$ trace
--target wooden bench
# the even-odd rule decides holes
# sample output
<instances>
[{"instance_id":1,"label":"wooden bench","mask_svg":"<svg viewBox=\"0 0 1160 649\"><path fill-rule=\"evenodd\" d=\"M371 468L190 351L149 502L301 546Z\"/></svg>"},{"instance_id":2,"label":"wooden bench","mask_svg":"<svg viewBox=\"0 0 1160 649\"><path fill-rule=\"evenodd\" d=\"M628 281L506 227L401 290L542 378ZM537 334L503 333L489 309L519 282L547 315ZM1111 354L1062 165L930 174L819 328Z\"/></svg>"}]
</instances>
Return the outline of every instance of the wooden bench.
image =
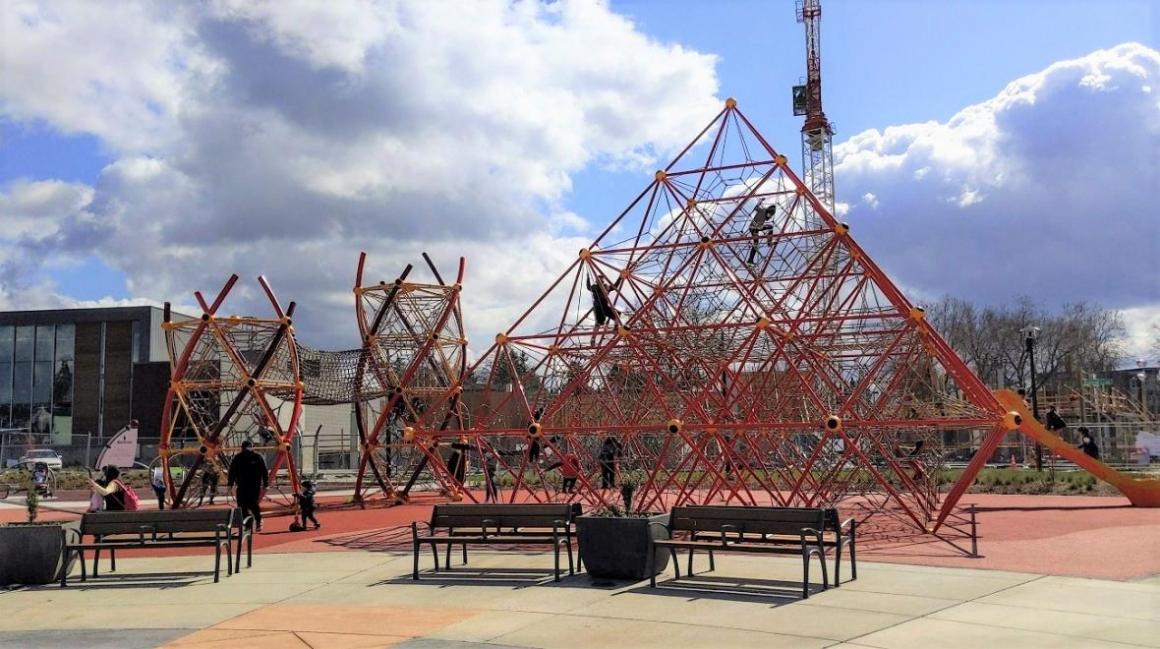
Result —
<instances>
[{"instance_id":1,"label":"wooden bench","mask_svg":"<svg viewBox=\"0 0 1160 649\"><path fill-rule=\"evenodd\" d=\"M669 534L669 539L654 539L650 549L650 565L655 565L657 551L667 548L671 555L677 580L680 576L676 552L683 547L690 551L690 567L692 554L699 549L709 553L711 570L715 569L714 551L800 555L803 561L802 598L809 598L809 567L811 558L816 555L821 565L823 589L828 589L829 583L825 558L825 530L827 514L821 509L796 509L753 507L707 506L673 507L668 524L652 523L665 527ZM655 573L650 579L650 586L656 587Z\"/></svg>"},{"instance_id":2,"label":"wooden bench","mask_svg":"<svg viewBox=\"0 0 1160 649\"><path fill-rule=\"evenodd\" d=\"M844 547L848 547L850 557L851 581L857 579L856 560L856 522L852 517L840 523L837 509L827 508L822 510L825 516L825 527L821 528L823 549L834 549L833 587L840 587L840 567ZM751 508L724 506L692 506L684 508L695 518L716 515L728 515L731 511L739 509L759 509L779 511L818 511L813 508L779 508L773 507ZM779 535L747 534L746 541L761 542L795 547L799 540L797 535ZM720 532L710 531L708 532L694 532L692 537L698 540L719 540ZM691 549L686 572L691 575L693 571L693 552ZM714 569L712 552L710 550L710 569ZM706 511L710 509L724 510L717 513Z\"/></svg>"},{"instance_id":3,"label":"wooden bench","mask_svg":"<svg viewBox=\"0 0 1160 649\"><path fill-rule=\"evenodd\" d=\"M220 581L220 563L224 547L228 574L234 573L231 554L233 540L237 538L239 545L238 562L244 525L235 527L236 509L182 509L162 511L105 512L85 513L76 529L66 528L66 541L62 550L63 565L67 566L71 553L77 553L82 572L82 581L87 580L84 551L88 549L94 550L92 574L97 577L101 549L109 549L111 570L116 571L116 550L162 547L215 547L214 583ZM60 586L67 586L67 571L62 571ZM91 541L85 542L85 536L93 537ZM71 531L72 539L67 536Z\"/></svg>"},{"instance_id":4,"label":"wooden bench","mask_svg":"<svg viewBox=\"0 0 1160 649\"><path fill-rule=\"evenodd\" d=\"M447 504L434 506L426 534L420 534L418 521L412 522L413 550L413 580L419 580L419 552L422 545L430 545L434 556L435 571L439 572L439 555L437 545L447 545L446 569L450 569L450 555L452 546L459 545L462 549L463 563L467 564L467 545L552 545L554 554L554 580L560 581L560 546L566 547L570 575L575 573L572 553L575 517L581 514L579 503L549 503L545 504Z\"/></svg>"}]
</instances>

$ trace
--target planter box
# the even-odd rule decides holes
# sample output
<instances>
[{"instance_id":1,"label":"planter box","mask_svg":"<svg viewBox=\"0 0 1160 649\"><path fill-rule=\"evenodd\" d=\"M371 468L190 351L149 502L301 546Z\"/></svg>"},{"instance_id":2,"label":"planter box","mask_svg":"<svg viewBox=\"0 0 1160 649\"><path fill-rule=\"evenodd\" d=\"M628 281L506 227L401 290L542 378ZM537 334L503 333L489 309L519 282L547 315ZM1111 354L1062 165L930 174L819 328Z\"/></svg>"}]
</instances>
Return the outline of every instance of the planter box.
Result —
<instances>
[{"instance_id":1,"label":"planter box","mask_svg":"<svg viewBox=\"0 0 1160 649\"><path fill-rule=\"evenodd\" d=\"M7 525L0 527L0 586L46 584L58 581L60 576L62 548L64 533L62 524Z\"/></svg>"},{"instance_id":2,"label":"planter box","mask_svg":"<svg viewBox=\"0 0 1160 649\"><path fill-rule=\"evenodd\" d=\"M665 531L662 527L650 525L651 522L668 523L668 513L647 517L607 517L581 516L576 519L579 548L584 567L591 576L596 578L640 581L665 570L669 562L669 552L662 553L657 556L657 564L650 575L648 566L650 542L652 538L665 538Z\"/></svg>"}]
</instances>

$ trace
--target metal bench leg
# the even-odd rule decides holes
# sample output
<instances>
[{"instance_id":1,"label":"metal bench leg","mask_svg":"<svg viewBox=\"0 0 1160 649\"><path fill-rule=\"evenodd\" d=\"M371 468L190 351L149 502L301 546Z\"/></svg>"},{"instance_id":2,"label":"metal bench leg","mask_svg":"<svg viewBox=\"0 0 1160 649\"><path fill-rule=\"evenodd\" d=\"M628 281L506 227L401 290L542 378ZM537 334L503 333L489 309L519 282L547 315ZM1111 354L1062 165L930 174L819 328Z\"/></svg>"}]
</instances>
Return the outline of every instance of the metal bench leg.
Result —
<instances>
[{"instance_id":1,"label":"metal bench leg","mask_svg":"<svg viewBox=\"0 0 1160 649\"><path fill-rule=\"evenodd\" d=\"M83 548L78 548L77 552L78 556L78 563L80 564L82 576L81 582L87 581L87 574L86 561Z\"/></svg>"},{"instance_id":2,"label":"metal bench leg","mask_svg":"<svg viewBox=\"0 0 1160 649\"><path fill-rule=\"evenodd\" d=\"M450 570L451 562L451 558L450 560L453 544L449 542L447 545L446 551L445 564L448 570Z\"/></svg>"},{"instance_id":3,"label":"metal bench leg","mask_svg":"<svg viewBox=\"0 0 1160 649\"><path fill-rule=\"evenodd\" d=\"M215 558L214 579L214 583L219 583L220 579L221 548L221 544L215 545Z\"/></svg>"},{"instance_id":4,"label":"metal bench leg","mask_svg":"<svg viewBox=\"0 0 1160 649\"><path fill-rule=\"evenodd\" d=\"M843 542L840 535L839 535L836 547L836 551L834 563L834 580L833 584L835 588L840 587L840 564L843 546Z\"/></svg>"},{"instance_id":5,"label":"metal bench leg","mask_svg":"<svg viewBox=\"0 0 1160 649\"><path fill-rule=\"evenodd\" d=\"M439 561L438 563L439 556L436 543L432 542L431 547L433 554L434 564L435 568L435 572L439 572Z\"/></svg>"},{"instance_id":6,"label":"metal bench leg","mask_svg":"<svg viewBox=\"0 0 1160 649\"><path fill-rule=\"evenodd\" d=\"M709 556L710 572L714 571L715 569L714 551L709 549L708 554Z\"/></svg>"},{"instance_id":7,"label":"metal bench leg","mask_svg":"<svg viewBox=\"0 0 1160 649\"><path fill-rule=\"evenodd\" d=\"M689 552L687 564L687 575L692 576L693 574L693 561L694 549L690 547Z\"/></svg>"},{"instance_id":8,"label":"metal bench leg","mask_svg":"<svg viewBox=\"0 0 1160 649\"><path fill-rule=\"evenodd\" d=\"M60 587L63 588L67 586L67 582L69 563L69 557L71 553L66 541L62 546L62 560L60 580Z\"/></svg>"},{"instance_id":9,"label":"metal bench leg","mask_svg":"<svg viewBox=\"0 0 1160 649\"><path fill-rule=\"evenodd\" d=\"M824 551L823 552L820 548L817 553L821 565L823 590L828 590L829 582Z\"/></svg>"},{"instance_id":10,"label":"metal bench leg","mask_svg":"<svg viewBox=\"0 0 1160 649\"><path fill-rule=\"evenodd\" d=\"M468 559L467 545L465 542L462 546L462 561L463 565L467 565Z\"/></svg>"},{"instance_id":11,"label":"metal bench leg","mask_svg":"<svg viewBox=\"0 0 1160 649\"><path fill-rule=\"evenodd\" d=\"M680 579L679 566L679 560L677 556L676 550L674 547L670 547L669 550L675 573L675 579Z\"/></svg>"},{"instance_id":12,"label":"metal bench leg","mask_svg":"<svg viewBox=\"0 0 1160 649\"><path fill-rule=\"evenodd\" d=\"M802 594L802 599L808 599L809 595L809 564L810 554L808 550L803 550L803 571Z\"/></svg>"},{"instance_id":13,"label":"metal bench leg","mask_svg":"<svg viewBox=\"0 0 1160 649\"><path fill-rule=\"evenodd\" d=\"M110 572L116 572L116 565L115 548L110 548Z\"/></svg>"},{"instance_id":14,"label":"metal bench leg","mask_svg":"<svg viewBox=\"0 0 1160 649\"><path fill-rule=\"evenodd\" d=\"M572 546L570 538L565 540L568 558L569 574L571 576L575 574L575 571L573 561L573 553Z\"/></svg>"},{"instance_id":15,"label":"metal bench leg","mask_svg":"<svg viewBox=\"0 0 1160 649\"><path fill-rule=\"evenodd\" d=\"M412 576L413 580L419 580L419 564L420 544L416 538L413 542L413 571Z\"/></svg>"},{"instance_id":16,"label":"metal bench leg","mask_svg":"<svg viewBox=\"0 0 1160 649\"><path fill-rule=\"evenodd\" d=\"M98 566L100 554L100 548L96 548L94 554L92 570L92 575L94 578L98 578Z\"/></svg>"},{"instance_id":17,"label":"metal bench leg","mask_svg":"<svg viewBox=\"0 0 1160 649\"><path fill-rule=\"evenodd\" d=\"M650 543L649 558L648 564L650 580L650 588L656 588L656 572L655 568L656 564L656 545Z\"/></svg>"},{"instance_id":18,"label":"metal bench leg","mask_svg":"<svg viewBox=\"0 0 1160 649\"><path fill-rule=\"evenodd\" d=\"M856 543L853 530L852 529L849 545L849 549L851 568L851 579L852 581L857 579L856 559Z\"/></svg>"},{"instance_id":19,"label":"metal bench leg","mask_svg":"<svg viewBox=\"0 0 1160 649\"><path fill-rule=\"evenodd\" d=\"M560 544L557 542L553 543L554 551L554 581L559 583L560 579Z\"/></svg>"}]
</instances>

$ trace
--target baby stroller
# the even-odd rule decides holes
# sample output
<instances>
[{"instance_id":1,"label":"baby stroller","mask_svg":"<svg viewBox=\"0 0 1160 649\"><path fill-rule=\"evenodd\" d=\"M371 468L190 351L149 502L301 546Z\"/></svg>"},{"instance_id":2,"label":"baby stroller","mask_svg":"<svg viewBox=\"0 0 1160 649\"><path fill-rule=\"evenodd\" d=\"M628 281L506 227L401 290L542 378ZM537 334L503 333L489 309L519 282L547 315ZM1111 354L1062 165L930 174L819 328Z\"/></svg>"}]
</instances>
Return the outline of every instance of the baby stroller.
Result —
<instances>
[{"instance_id":1,"label":"baby stroller","mask_svg":"<svg viewBox=\"0 0 1160 649\"><path fill-rule=\"evenodd\" d=\"M32 478L33 488L37 494L42 497L52 497L54 493L55 481L55 477L53 473L46 463L42 462L36 462L33 469Z\"/></svg>"}]
</instances>

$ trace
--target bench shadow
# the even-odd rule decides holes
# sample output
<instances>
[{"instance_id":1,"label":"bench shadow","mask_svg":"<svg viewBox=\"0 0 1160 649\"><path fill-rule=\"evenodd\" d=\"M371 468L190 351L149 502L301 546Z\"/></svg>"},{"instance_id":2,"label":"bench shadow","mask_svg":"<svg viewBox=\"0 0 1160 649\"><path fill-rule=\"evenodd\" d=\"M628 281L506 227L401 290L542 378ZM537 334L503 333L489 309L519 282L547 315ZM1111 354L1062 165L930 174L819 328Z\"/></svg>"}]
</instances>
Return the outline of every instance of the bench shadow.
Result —
<instances>
[{"instance_id":1,"label":"bench shadow","mask_svg":"<svg viewBox=\"0 0 1160 649\"><path fill-rule=\"evenodd\" d=\"M679 597L683 599L707 599L770 604L774 608L801 600L801 581L744 578L740 579L699 574L691 577L683 576L678 580L668 578L662 581L659 578L655 589L646 583L621 591L613 596L627 593L673 597ZM824 592L823 585L811 583L809 589L811 597Z\"/></svg>"},{"instance_id":2,"label":"bench shadow","mask_svg":"<svg viewBox=\"0 0 1160 649\"><path fill-rule=\"evenodd\" d=\"M66 589L61 589L58 582L35 587L35 590L109 590L149 587L165 590L190 586L207 579L212 583L213 570L203 571L170 572L158 573L137 573L127 574L117 573L109 574L103 573L96 577L90 575L86 581L80 581L80 576L70 576ZM223 583L229 578L223 573L220 577Z\"/></svg>"},{"instance_id":3,"label":"bench shadow","mask_svg":"<svg viewBox=\"0 0 1160 649\"><path fill-rule=\"evenodd\" d=\"M553 582L554 572L550 569L520 568L473 568L469 566L458 566L450 570L442 568L437 573L428 568L420 571L420 580L412 580L410 573L400 576L382 580L368 585L368 587L384 585L436 585L445 586L460 585L493 586L519 588L538 586L558 586L574 576L569 577L566 572L561 575L561 583Z\"/></svg>"}]
</instances>

